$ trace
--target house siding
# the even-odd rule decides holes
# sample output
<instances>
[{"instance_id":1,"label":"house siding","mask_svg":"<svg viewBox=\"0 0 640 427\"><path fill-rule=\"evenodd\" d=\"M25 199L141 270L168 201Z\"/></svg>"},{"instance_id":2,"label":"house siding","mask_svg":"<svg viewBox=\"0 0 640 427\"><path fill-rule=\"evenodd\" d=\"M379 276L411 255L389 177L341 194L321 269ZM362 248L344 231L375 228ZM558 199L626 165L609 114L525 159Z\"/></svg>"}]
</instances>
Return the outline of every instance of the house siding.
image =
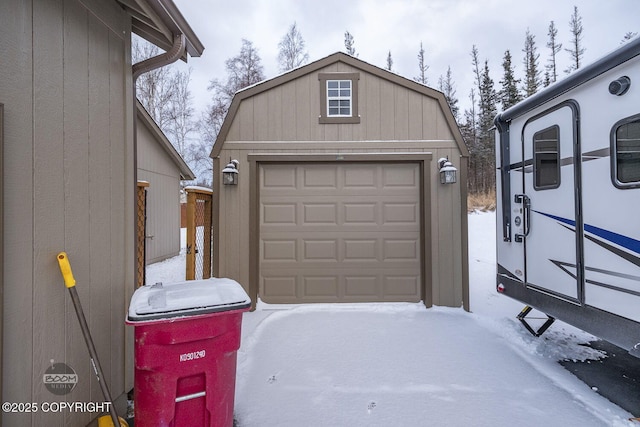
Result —
<instances>
[{"instance_id":1,"label":"house siding","mask_svg":"<svg viewBox=\"0 0 640 427\"><path fill-rule=\"evenodd\" d=\"M179 202L180 180L180 172L165 150L155 139L153 135L140 120L137 127L138 169L138 180L146 181L151 184L147 189L147 201L146 210L147 214L146 233L146 263L149 264L160 261L178 254L180 249L180 207Z\"/></svg>"},{"instance_id":2,"label":"house siding","mask_svg":"<svg viewBox=\"0 0 640 427\"><path fill-rule=\"evenodd\" d=\"M0 3L0 51L4 52L0 66L0 102L5 104L4 183L4 292L3 400L13 402L104 401L94 376L76 316L56 263L56 254L64 249L69 255L83 307L112 397L117 398L132 387L132 379L126 373L126 352L130 353L123 323L124 309L133 289L133 235L133 99L130 72L130 19L116 3L93 0L63 0L41 1L7 0ZM19 426L54 425L85 425L95 414L86 413L39 413L32 414L2 414L3 425ZM79 382L72 392L63 396L54 395L44 387L42 377L52 361L65 363L77 371Z\"/></svg>"}]
</instances>

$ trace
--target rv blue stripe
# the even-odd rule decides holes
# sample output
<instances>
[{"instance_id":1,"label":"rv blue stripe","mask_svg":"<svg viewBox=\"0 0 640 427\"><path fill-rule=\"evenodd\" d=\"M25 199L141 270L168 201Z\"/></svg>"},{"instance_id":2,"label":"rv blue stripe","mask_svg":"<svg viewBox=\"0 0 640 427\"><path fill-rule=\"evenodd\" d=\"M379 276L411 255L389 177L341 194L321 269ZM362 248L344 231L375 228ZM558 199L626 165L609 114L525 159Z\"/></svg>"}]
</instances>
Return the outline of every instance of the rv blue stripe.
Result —
<instances>
[{"instance_id":1,"label":"rv blue stripe","mask_svg":"<svg viewBox=\"0 0 640 427\"><path fill-rule=\"evenodd\" d=\"M639 240L597 227L586 224L584 226L585 231L629 250L636 253L640 254L640 240ZM540 214L556 220L563 223L571 226L575 228L575 221L539 211L534 211Z\"/></svg>"}]
</instances>

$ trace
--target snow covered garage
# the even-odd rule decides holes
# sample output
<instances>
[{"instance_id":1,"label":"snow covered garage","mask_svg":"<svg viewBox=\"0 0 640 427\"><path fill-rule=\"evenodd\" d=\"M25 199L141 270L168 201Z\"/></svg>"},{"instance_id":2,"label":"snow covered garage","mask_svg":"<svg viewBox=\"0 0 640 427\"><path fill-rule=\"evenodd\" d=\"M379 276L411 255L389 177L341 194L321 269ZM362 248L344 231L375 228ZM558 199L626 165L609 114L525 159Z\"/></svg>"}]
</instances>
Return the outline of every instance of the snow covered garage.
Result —
<instances>
[{"instance_id":1,"label":"snow covered garage","mask_svg":"<svg viewBox=\"0 0 640 427\"><path fill-rule=\"evenodd\" d=\"M255 302L257 297L268 303L424 301L425 305L468 306L468 279L466 197L467 150L442 93L342 53L337 53L236 93L211 154L214 161L214 230L213 275L232 278L243 284ZM441 184L440 158L448 158L458 172L454 183ZM236 184L225 184L222 173L231 160L237 160Z\"/></svg>"}]
</instances>

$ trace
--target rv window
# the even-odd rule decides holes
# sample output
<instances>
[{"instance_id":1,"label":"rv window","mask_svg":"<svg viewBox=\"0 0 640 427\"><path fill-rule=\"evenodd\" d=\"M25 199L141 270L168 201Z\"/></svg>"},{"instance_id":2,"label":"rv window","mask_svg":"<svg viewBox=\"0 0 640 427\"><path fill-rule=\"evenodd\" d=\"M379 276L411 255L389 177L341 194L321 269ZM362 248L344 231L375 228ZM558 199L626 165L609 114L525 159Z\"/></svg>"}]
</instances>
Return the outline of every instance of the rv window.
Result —
<instances>
[{"instance_id":1,"label":"rv window","mask_svg":"<svg viewBox=\"0 0 640 427\"><path fill-rule=\"evenodd\" d=\"M556 125L533 134L534 168L535 182L533 187L537 190L543 190L557 188L560 186L560 166L559 143L559 127Z\"/></svg>"},{"instance_id":2,"label":"rv window","mask_svg":"<svg viewBox=\"0 0 640 427\"><path fill-rule=\"evenodd\" d=\"M640 118L636 116L624 121L620 122L618 126L614 128L615 133L612 132L615 157L614 164L615 174L615 182L618 187L637 187L640 183Z\"/></svg>"}]
</instances>

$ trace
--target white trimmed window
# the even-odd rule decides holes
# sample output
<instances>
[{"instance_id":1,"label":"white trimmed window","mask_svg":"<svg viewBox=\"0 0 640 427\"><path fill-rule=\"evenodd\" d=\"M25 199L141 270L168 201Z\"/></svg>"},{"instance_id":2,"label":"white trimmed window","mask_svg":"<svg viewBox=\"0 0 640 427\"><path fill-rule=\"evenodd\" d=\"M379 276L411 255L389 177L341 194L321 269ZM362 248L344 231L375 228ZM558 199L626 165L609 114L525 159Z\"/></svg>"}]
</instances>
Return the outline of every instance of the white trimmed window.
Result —
<instances>
[{"instance_id":1,"label":"white trimmed window","mask_svg":"<svg viewBox=\"0 0 640 427\"><path fill-rule=\"evenodd\" d=\"M327 117L352 117L352 80L326 80L327 108Z\"/></svg>"},{"instance_id":2,"label":"white trimmed window","mask_svg":"<svg viewBox=\"0 0 640 427\"><path fill-rule=\"evenodd\" d=\"M356 124L360 123L360 118L358 108L358 89L359 73L355 72L334 72L330 73L318 73L320 94L319 124Z\"/></svg>"}]
</instances>

